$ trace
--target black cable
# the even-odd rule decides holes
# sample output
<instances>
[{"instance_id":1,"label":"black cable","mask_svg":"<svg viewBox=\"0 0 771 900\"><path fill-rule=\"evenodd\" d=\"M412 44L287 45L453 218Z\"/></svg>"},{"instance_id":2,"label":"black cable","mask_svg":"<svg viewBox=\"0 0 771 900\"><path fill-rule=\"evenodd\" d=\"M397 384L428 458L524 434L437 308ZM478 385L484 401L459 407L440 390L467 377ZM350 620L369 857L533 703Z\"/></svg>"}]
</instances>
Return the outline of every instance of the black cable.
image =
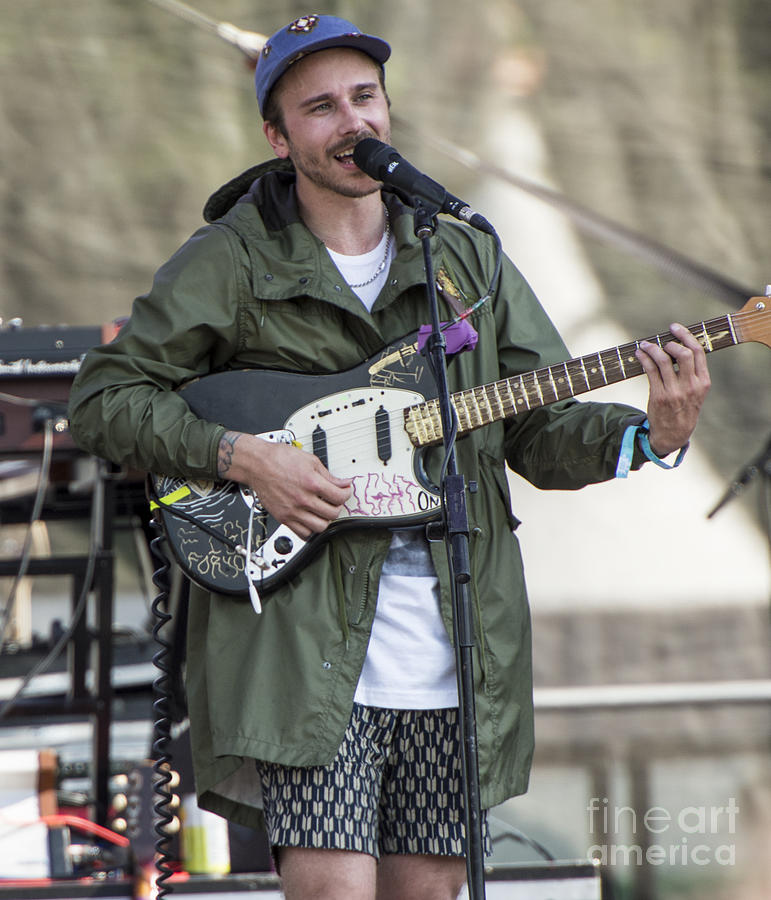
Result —
<instances>
[{"instance_id":1,"label":"black cable","mask_svg":"<svg viewBox=\"0 0 771 900\"><path fill-rule=\"evenodd\" d=\"M491 299L499 279L502 266L503 254L502 243L497 232L493 229L492 236L495 243L496 251L493 273L486 293L473 304L459 318L471 318L480 307ZM450 458L456 443L459 426L458 416L453 404L450 410L452 417L452 425L449 439L446 443L445 452L441 468L440 484L444 483ZM425 355L435 379L437 374L433 370L432 359L430 354Z\"/></svg>"},{"instance_id":2,"label":"black cable","mask_svg":"<svg viewBox=\"0 0 771 900\"><path fill-rule=\"evenodd\" d=\"M153 683L154 700L153 708L157 716L154 722L153 761L153 791L157 798L153 805L154 819L153 828L157 838L155 842L155 863L158 876L156 882L158 900L171 893L171 886L166 883L173 873L169 848L171 837L167 829L174 817L171 811L172 794L168 787L171 780L171 757L166 747L171 739L170 696L169 692L170 672L168 661L171 645L161 633L164 627L172 618L167 609L170 591L169 571L170 567L165 550L165 538L162 531L150 542L151 551L159 564L153 575L153 582L158 591L151 608L155 619L152 634L159 647L153 658L153 663L160 673ZM154 520L155 527L161 528Z\"/></svg>"},{"instance_id":3,"label":"black cable","mask_svg":"<svg viewBox=\"0 0 771 900\"><path fill-rule=\"evenodd\" d=\"M58 657L62 650L71 639L80 619L84 615L89 592L91 588L98 554L102 549L98 529L101 523L102 507L101 495L98 491L91 511L89 552L81 592L76 603L69 623L47 655L34 666L25 676L13 696L0 707L0 720L8 716L20 698L24 691L36 676L46 671Z\"/></svg>"},{"instance_id":4,"label":"black cable","mask_svg":"<svg viewBox=\"0 0 771 900\"><path fill-rule=\"evenodd\" d=\"M151 477L147 479L148 491L152 499L158 506L160 510L188 522L224 545L234 552L238 552L239 545L236 541L231 539L222 532L210 526L198 517L188 514L175 505L163 503L156 490Z\"/></svg>"},{"instance_id":5,"label":"black cable","mask_svg":"<svg viewBox=\"0 0 771 900\"><path fill-rule=\"evenodd\" d=\"M0 617L0 652L5 643L18 588L27 571L31 556L31 549L34 523L40 519L44 500L50 481L50 471L53 447L53 426L54 420L52 416L44 421L44 439L43 452L35 498L20 556L20 563Z\"/></svg>"}]
</instances>

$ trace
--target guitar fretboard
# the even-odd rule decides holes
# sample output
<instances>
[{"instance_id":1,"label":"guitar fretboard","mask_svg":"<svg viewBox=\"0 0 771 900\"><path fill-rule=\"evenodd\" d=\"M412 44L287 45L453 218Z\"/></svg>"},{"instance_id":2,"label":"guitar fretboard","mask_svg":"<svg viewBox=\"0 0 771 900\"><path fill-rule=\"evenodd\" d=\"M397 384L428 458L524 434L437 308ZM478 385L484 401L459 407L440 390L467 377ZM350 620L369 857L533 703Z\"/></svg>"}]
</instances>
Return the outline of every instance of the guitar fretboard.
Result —
<instances>
[{"instance_id":1,"label":"guitar fretboard","mask_svg":"<svg viewBox=\"0 0 771 900\"><path fill-rule=\"evenodd\" d=\"M492 383L454 393L451 397L458 420L458 436L500 420L642 374L644 370L634 354L642 341L634 341ZM441 443L443 435L439 400L435 399L405 409L405 427L414 446L421 447ZM699 341L707 353L740 343L744 339L735 321L736 315L729 314L691 326L690 330ZM669 332L663 332L646 340L662 347L669 342L678 340Z\"/></svg>"}]
</instances>

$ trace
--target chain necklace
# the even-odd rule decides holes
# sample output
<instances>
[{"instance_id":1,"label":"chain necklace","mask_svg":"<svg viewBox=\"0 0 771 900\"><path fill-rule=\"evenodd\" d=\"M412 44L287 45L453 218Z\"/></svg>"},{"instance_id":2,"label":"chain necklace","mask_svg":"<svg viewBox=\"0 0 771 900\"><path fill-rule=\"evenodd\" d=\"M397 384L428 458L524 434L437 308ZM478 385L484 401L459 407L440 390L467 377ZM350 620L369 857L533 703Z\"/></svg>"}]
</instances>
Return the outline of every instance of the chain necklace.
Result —
<instances>
[{"instance_id":1,"label":"chain necklace","mask_svg":"<svg viewBox=\"0 0 771 900\"><path fill-rule=\"evenodd\" d=\"M387 207L384 207L385 217L385 251L383 257L372 276L363 282L354 284L349 283L349 287L353 289L364 287L374 282L379 277L386 267L389 255L391 243L391 239L390 220Z\"/></svg>"}]
</instances>

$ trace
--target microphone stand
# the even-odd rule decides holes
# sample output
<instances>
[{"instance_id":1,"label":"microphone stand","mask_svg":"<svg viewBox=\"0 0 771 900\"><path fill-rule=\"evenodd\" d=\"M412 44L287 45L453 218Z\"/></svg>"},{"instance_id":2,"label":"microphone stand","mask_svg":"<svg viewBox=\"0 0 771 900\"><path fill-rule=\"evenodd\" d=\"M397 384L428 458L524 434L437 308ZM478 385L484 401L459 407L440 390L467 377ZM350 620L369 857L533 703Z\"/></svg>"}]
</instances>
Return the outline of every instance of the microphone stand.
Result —
<instances>
[{"instance_id":1,"label":"microphone stand","mask_svg":"<svg viewBox=\"0 0 771 900\"><path fill-rule=\"evenodd\" d=\"M764 478L771 479L771 436L765 446L758 454L745 464L726 490L721 498L708 514L706 518L711 518L731 500L743 492L746 487L756 476L760 475Z\"/></svg>"},{"instance_id":2,"label":"microphone stand","mask_svg":"<svg viewBox=\"0 0 771 900\"><path fill-rule=\"evenodd\" d=\"M454 448L455 412L451 402L447 376L446 342L440 326L438 304L430 241L436 230L436 218L439 208L428 208L419 200L415 200L415 235L421 240L423 252L432 329L426 344L438 390L446 464L442 481L442 536L447 549L450 572L456 669L459 699L459 718L462 755L462 777L465 812L466 865L469 900L485 900L481 804L478 765L476 719L473 677L473 652L475 641L470 590L469 534L464 477L458 473Z\"/></svg>"}]
</instances>

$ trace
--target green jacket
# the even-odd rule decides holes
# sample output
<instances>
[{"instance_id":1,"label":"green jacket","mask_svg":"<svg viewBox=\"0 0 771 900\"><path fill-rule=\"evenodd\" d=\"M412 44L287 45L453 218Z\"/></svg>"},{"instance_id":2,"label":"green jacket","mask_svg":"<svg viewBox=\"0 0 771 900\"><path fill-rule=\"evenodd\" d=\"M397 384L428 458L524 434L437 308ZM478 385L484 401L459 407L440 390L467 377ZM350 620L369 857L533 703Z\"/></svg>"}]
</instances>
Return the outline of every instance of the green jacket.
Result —
<instances>
[{"instance_id":1,"label":"green jacket","mask_svg":"<svg viewBox=\"0 0 771 900\"><path fill-rule=\"evenodd\" d=\"M216 194L207 207L207 221L157 273L150 293L136 299L130 320L113 343L90 351L72 388L71 431L80 446L98 456L145 470L209 479L215 476L217 447L223 426L197 419L174 389L189 378L220 369L258 367L329 373L347 369L428 322L422 254L410 210L386 194L398 251L385 285L370 314L344 282L323 246L298 219L292 172L274 164L257 167ZM338 533L291 582L268 594L258 617L247 600L191 590L188 639L187 688L197 789L201 805L248 825L259 822L252 758L294 765L325 765L335 754L347 725L375 611L379 574L391 539L387 529L373 528ZM504 463L537 486L550 489L574 489L613 477L625 425L640 412L632 407L570 400L547 406L477 430L457 443L458 469L479 488L468 496L473 596L477 649L474 655L479 764L483 806L489 807L526 790L533 745L530 614ZM522 276L506 258L496 292L472 319L480 338L475 351L460 353L450 366L450 387L456 391L568 359L564 344ZM468 227L441 221L431 244L435 269L445 271L467 306L486 293L496 256L492 240ZM453 636L447 559L442 543L431 545L441 588L443 618ZM442 448L428 452L427 469L437 479Z\"/></svg>"}]
</instances>

